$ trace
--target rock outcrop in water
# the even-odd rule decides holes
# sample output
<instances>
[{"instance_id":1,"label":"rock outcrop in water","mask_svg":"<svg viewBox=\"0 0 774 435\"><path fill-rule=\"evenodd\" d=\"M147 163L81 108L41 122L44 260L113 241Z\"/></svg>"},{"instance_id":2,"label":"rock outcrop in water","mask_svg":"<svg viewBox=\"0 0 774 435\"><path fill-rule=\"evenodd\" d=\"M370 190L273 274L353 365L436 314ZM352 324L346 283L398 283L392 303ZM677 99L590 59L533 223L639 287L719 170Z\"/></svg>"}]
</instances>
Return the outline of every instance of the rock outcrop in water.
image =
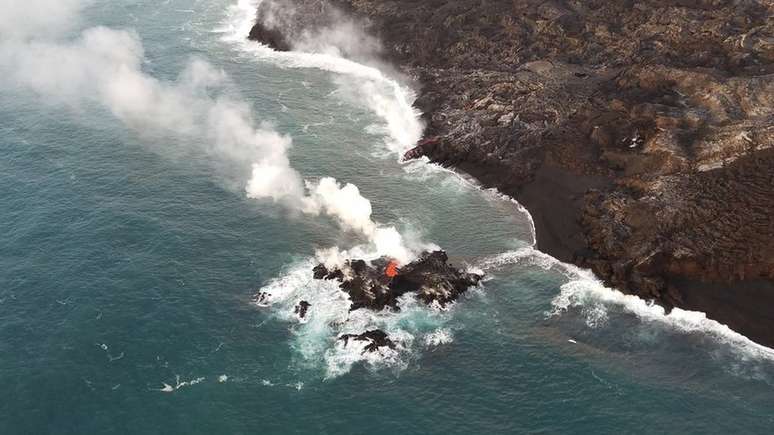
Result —
<instances>
[{"instance_id":1,"label":"rock outcrop in water","mask_svg":"<svg viewBox=\"0 0 774 435\"><path fill-rule=\"evenodd\" d=\"M472 286L476 286L481 281L481 276L458 269L449 264L447 255L442 250L424 253L410 263L397 269L397 273L391 278L387 272L390 262L389 258L380 258L369 263L363 260L348 260L344 266L330 270L323 263L314 268L314 279L339 280L341 290L347 293L351 300L350 310L364 308L378 311L388 308L399 311L398 299L408 293L412 293L425 304L437 304L442 307L456 300Z\"/></svg>"},{"instance_id":2,"label":"rock outcrop in water","mask_svg":"<svg viewBox=\"0 0 774 435\"><path fill-rule=\"evenodd\" d=\"M442 251L424 253L407 265L396 268L396 263L385 257L369 262L362 260L348 260L343 266L329 269L321 263L312 269L314 278L320 280L335 280L340 282L339 288L350 296L351 303L350 310L367 309L378 311L388 308L396 311L400 309L399 298L408 293L413 293L417 299L428 305L436 304L441 307L456 300L472 286L477 286L482 277L456 268L449 264L447 254ZM347 346L348 340L369 341L363 352L375 352L381 347L396 348L394 343L382 330L370 330L358 335L346 334L339 337Z\"/></svg>"},{"instance_id":3,"label":"rock outcrop in water","mask_svg":"<svg viewBox=\"0 0 774 435\"><path fill-rule=\"evenodd\" d=\"M302 300L294 307L294 314L296 314L300 320L301 320L305 319L309 308L312 306L309 302Z\"/></svg>"},{"instance_id":4,"label":"rock outcrop in water","mask_svg":"<svg viewBox=\"0 0 774 435\"><path fill-rule=\"evenodd\" d=\"M774 260L774 19L774 2L760 0L601 1L527 0L264 0L254 37L281 49L290 49L302 34L332 25L339 10L362 19L364 29L382 40L386 56L420 81L422 88L417 104L425 114L428 138L406 157L428 156L431 160L460 169L512 196L530 210L535 221L539 248L562 260L588 267L612 286L672 306L698 310L761 343L774 346ZM261 26L281 34L287 47L261 35Z\"/></svg>"},{"instance_id":5,"label":"rock outcrop in water","mask_svg":"<svg viewBox=\"0 0 774 435\"><path fill-rule=\"evenodd\" d=\"M338 339L344 341L344 346L348 345L350 340L361 341L368 341L369 343L364 347L363 352L375 352L379 350L379 348L384 347L391 349L395 349L396 347L395 343L391 340L385 332L381 330L370 330L360 334L343 334Z\"/></svg>"}]
</instances>

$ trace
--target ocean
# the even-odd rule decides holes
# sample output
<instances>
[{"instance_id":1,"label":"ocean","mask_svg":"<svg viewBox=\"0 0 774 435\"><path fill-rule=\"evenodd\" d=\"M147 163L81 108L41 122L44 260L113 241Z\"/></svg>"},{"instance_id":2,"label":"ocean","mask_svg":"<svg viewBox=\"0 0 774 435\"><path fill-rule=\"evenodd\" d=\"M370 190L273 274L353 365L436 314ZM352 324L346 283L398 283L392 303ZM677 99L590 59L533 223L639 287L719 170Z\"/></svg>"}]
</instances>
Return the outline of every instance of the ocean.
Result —
<instances>
[{"instance_id":1,"label":"ocean","mask_svg":"<svg viewBox=\"0 0 774 435\"><path fill-rule=\"evenodd\" d=\"M534 249L534 229L528 212L515 202L458 173L421 161L402 163L399 157L422 136L421 116L412 107L415 83L389 67L351 62L334 53L280 53L246 40L257 2L253 0L64 1L56 5L75 4L77 12L61 31L43 19L44 33L0 38L0 377L0 434L96 434L619 433L770 433L774 420L774 352L695 312L674 310L667 316L659 306L605 287L590 272L562 263ZM447 308L428 307L406 297L399 312L353 311L334 283L311 280L311 267L332 255L372 258L386 252L409 256L427 248L444 248L455 265L485 274L484 283ZM337 341L338 334L383 328L399 346L368 354ZM301 322L292 310L299 299L311 302L308 318ZM331 196L315 189L336 178ZM273 295L268 304L256 304L259 291Z\"/></svg>"}]
</instances>

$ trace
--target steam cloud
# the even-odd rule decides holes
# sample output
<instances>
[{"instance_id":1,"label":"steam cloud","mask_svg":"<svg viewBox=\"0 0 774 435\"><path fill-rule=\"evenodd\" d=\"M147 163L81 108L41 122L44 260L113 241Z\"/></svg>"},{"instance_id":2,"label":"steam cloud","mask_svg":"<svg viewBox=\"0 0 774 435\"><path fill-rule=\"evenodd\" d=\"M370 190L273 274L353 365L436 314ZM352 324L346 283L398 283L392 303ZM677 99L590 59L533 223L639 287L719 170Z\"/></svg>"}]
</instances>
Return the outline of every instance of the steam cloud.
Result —
<instances>
[{"instance_id":1,"label":"steam cloud","mask_svg":"<svg viewBox=\"0 0 774 435\"><path fill-rule=\"evenodd\" d=\"M0 86L21 86L41 95L46 101L75 108L87 103L96 103L108 110L128 127L140 133L151 131L176 135L188 143L199 143L191 138L206 138L205 151L214 159L236 165L250 165L251 176L245 191L250 198L271 200L307 214L326 214L336 219L344 229L358 231L367 237L381 253L407 262L410 257L399 233L392 227L380 227L372 219L372 206L353 184L340 185L334 178L324 178L317 182L305 181L290 164L287 153L293 142L288 136L277 133L267 124L255 125L253 114L248 105L225 95L228 79L225 73L203 60L193 59L174 82L162 82L142 71L144 52L139 36L133 31L96 27L85 30L75 39L67 39L63 36L78 19L80 11L86 2L82 0L27 0L23 5L16 0L0 0L0 72L4 73Z\"/></svg>"},{"instance_id":2,"label":"steam cloud","mask_svg":"<svg viewBox=\"0 0 774 435\"><path fill-rule=\"evenodd\" d=\"M380 41L363 30L364 24L348 16L329 3L310 0L305 1L307 12L299 11L295 2L287 0L261 0L251 5L252 11L259 10L258 18L267 28L280 30L294 50L311 53L320 53L350 59L362 63L392 69L381 61L379 55L382 51L382 46Z\"/></svg>"}]
</instances>

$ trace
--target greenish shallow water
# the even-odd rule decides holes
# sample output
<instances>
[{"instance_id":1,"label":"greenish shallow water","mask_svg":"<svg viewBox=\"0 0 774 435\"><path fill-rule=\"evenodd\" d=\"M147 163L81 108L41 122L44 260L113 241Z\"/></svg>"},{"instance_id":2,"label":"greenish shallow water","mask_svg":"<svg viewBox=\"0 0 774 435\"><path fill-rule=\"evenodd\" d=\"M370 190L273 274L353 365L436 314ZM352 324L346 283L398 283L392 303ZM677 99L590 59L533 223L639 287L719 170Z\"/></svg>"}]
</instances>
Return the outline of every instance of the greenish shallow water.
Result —
<instances>
[{"instance_id":1,"label":"greenish shallow water","mask_svg":"<svg viewBox=\"0 0 774 435\"><path fill-rule=\"evenodd\" d=\"M604 288L587 275L531 250L532 232L529 217L512 202L480 190L457 175L422 164L401 165L385 143L384 121L368 105L347 97L342 90L351 77L314 68L289 68L287 62L224 40L223 28L233 19L232 1L96 2L85 11L83 26L134 27L145 45L145 73L164 81L174 80L192 56L202 57L228 73L237 94L250 105L258 119L271 121L277 130L293 137L290 161L306 178L329 176L356 184L373 205L375 219L445 248L455 262L485 270L489 280L446 312L416 306L400 314L360 320L400 334L408 343L398 357L335 365L348 354L335 346L335 329L313 321L301 325L286 315L287 307L259 308L252 299L263 286L286 286L292 294L318 296L311 314L325 318L337 309L314 283L292 281L317 249L335 246L348 248L364 242L326 218L293 214L274 204L248 199L240 187L248 180L232 173L224 174L208 155L179 152L181 139L139 134L99 107L66 110L6 81L0 88L0 379L5 398L0 403L0 434L75 433L663 433L769 433L774 420L774 366L770 353L692 312L665 317L658 309ZM196 380L169 393L158 389Z\"/></svg>"}]
</instances>

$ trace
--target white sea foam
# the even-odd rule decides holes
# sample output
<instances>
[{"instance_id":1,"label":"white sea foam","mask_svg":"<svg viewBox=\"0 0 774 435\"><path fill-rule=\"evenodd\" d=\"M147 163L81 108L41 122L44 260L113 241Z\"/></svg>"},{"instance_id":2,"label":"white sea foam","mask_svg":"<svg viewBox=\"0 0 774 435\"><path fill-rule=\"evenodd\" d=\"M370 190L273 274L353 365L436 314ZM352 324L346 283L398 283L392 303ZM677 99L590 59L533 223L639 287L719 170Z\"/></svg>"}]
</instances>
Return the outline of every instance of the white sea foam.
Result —
<instances>
[{"instance_id":1,"label":"white sea foam","mask_svg":"<svg viewBox=\"0 0 774 435\"><path fill-rule=\"evenodd\" d=\"M599 313L603 311L607 314L608 306L614 305L622 308L627 312L634 314L645 323L656 322L664 324L681 333L703 333L714 338L717 342L730 345L752 358L774 360L774 350L758 344L731 329L727 326L707 317L705 313L674 308L668 315L663 307L635 296L624 294L617 290L606 287L587 270L584 275L563 285L560 292L552 301L553 309L551 315L558 315L573 307L580 307L587 317L587 321L593 326L598 322Z\"/></svg>"},{"instance_id":2,"label":"white sea foam","mask_svg":"<svg viewBox=\"0 0 774 435\"><path fill-rule=\"evenodd\" d=\"M447 328L440 328L426 335L424 339L425 344L430 347L435 347L453 342L453 335L451 331Z\"/></svg>"},{"instance_id":3,"label":"white sea foam","mask_svg":"<svg viewBox=\"0 0 774 435\"><path fill-rule=\"evenodd\" d=\"M482 270L494 273L501 268L514 264L540 267L545 270L552 270L565 276L569 280L560 287L560 293L553 298L548 316L559 316L573 309L578 310L589 327L596 328L607 324L611 309L616 309L636 316L642 323L656 323L681 333L702 333L714 338L718 342L732 346L749 358L774 360L774 350L758 344L731 329L727 326L707 317L705 313L674 308L668 315L664 308L650 301L606 287L591 271L569 264L563 263L549 255L532 248L528 247L483 259L478 265Z\"/></svg>"},{"instance_id":4,"label":"white sea foam","mask_svg":"<svg viewBox=\"0 0 774 435\"><path fill-rule=\"evenodd\" d=\"M562 266L557 268L557 270L569 277L573 277L575 273L574 266L564 264L553 257L538 250L533 247L527 247L516 250L502 253L484 258L477 263L477 267L485 272L498 270L508 265L519 264L525 264L538 267L544 270L549 270L557 266Z\"/></svg>"},{"instance_id":5,"label":"white sea foam","mask_svg":"<svg viewBox=\"0 0 774 435\"><path fill-rule=\"evenodd\" d=\"M422 158L407 162L402 165L403 169L412 180L422 182L426 182L431 180L438 175L447 175L442 182L454 183L461 190L474 190L480 192L487 200L499 202L505 202L513 205L518 213L524 216L528 221L530 228L530 245L534 247L537 243L535 226L534 221L529 211L513 198L504 194L495 188L485 188L476 180L469 176L437 164L431 164L427 156Z\"/></svg>"},{"instance_id":6,"label":"white sea foam","mask_svg":"<svg viewBox=\"0 0 774 435\"><path fill-rule=\"evenodd\" d=\"M174 391L187 386L192 386L201 383L206 379L202 377L195 378L189 381L181 381L179 375L175 375L175 386L166 383L162 383L162 388L156 390L156 391L167 392L174 392Z\"/></svg>"}]
</instances>

